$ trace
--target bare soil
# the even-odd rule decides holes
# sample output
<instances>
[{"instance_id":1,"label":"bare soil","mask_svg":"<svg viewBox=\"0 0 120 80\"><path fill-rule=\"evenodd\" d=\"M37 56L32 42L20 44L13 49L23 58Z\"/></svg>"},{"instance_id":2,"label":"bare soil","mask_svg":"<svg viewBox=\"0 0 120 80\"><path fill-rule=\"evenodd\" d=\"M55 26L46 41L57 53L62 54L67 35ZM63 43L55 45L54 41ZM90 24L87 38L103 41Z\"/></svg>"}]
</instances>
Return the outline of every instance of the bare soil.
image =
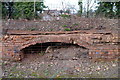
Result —
<instances>
[{"instance_id":1,"label":"bare soil","mask_svg":"<svg viewBox=\"0 0 120 80\"><path fill-rule=\"evenodd\" d=\"M96 62L91 59L87 53L87 50L80 47L72 46L67 47L55 48L54 49L54 50L48 53L41 53L25 54L25 58L21 61L17 62L14 62L4 61L3 65L4 67L4 77L11 78L15 77L20 78L55 78L73 78L71 77L78 78L117 78L118 76L118 64L117 60L107 62L103 60L99 61Z\"/></svg>"},{"instance_id":2,"label":"bare soil","mask_svg":"<svg viewBox=\"0 0 120 80\"><path fill-rule=\"evenodd\" d=\"M3 23L2 24L4 29L20 30L27 30L32 31L36 30L41 31L66 31L71 30L69 31L80 30L86 30L95 29L99 29L102 25L102 29L114 30L118 30L119 28L118 23L118 19L113 19L97 18L83 18L75 16L73 16L73 17L65 19L56 20L50 21L43 21L39 20L33 21L34 20L29 21L25 20L3 20Z\"/></svg>"}]
</instances>

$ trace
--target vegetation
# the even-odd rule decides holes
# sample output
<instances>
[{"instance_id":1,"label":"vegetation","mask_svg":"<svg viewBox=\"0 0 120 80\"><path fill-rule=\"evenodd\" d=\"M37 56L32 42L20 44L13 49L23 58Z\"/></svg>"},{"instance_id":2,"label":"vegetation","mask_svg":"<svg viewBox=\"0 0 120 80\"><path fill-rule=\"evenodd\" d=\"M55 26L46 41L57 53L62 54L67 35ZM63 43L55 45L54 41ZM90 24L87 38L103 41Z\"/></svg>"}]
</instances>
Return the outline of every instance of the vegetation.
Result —
<instances>
[{"instance_id":1,"label":"vegetation","mask_svg":"<svg viewBox=\"0 0 120 80\"><path fill-rule=\"evenodd\" d=\"M39 29L34 27L30 27L25 30L27 30L34 31Z\"/></svg>"},{"instance_id":2,"label":"vegetation","mask_svg":"<svg viewBox=\"0 0 120 80\"><path fill-rule=\"evenodd\" d=\"M35 18L39 18L38 15L38 11L40 14L43 10L43 8L47 8L46 7L43 2L36 2L35 5L35 11L34 8L34 2L2 2L2 16L3 18L12 19L28 19L29 20Z\"/></svg>"},{"instance_id":3,"label":"vegetation","mask_svg":"<svg viewBox=\"0 0 120 80\"><path fill-rule=\"evenodd\" d=\"M120 16L119 12L120 14L120 9L119 5L120 7L120 2L100 2L98 3L99 5L96 11L96 15L98 15L110 18L119 18Z\"/></svg>"},{"instance_id":4,"label":"vegetation","mask_svg":"<svg viewBox=\"0 0 120 80\"><path fill-rule=\"evenodd\" d=\"M35 2L35 5L34 2L1 2L2 6L0 4L0 7L2 7L2 18L5 19L26 19L30 20L33 19L42 18L39 15L39 13L42 13L43 9L46 8L47 8L44 4L44 2ZM82 16L84 13L86 17L90 17L91 15L91 11L92 13L92 14L96 14L95 16L105 17L110 18L119 18L120 16L120 9L119 5L120 7L120 2L101 2L98 0L87 0L86 4L85 5L87 6L83 6L83 2L84 2L83 0L79 0L78 4L79 6L78 15L81 16ZM64 14L62 14L61 17L66 18L70 18L70 15ZM92 9L93 5L95 7L94 5L95 3L98 4L97 9L95 10ZM69 8L64 12L67 13L69 14L70 13L70 9ZM93 1L95 2L92 2Z\"/></svg>"},{"instance_id":5,"label":"vegetation","mask_svg":"<svg viewBox=\"0 0 120 80\"><path fill-rule=\"evenodd\" d=\"M63 25L63 27L67 27L67 25Z\"/></svg>"},{"instance_id":6,"label":"vegetation","mask_svg":"<svg viewBox=\"0 0 120 80\"><path fill-rule=\"evenodd\" d=\"M80 24L75 23L72 25L77 26Z\"/></svg>"},{"instance_id":7,"label":"vegetation","mask_svg":"<svg viewBox=\"0 0 120 80\"><path fill-rule=\"evenodd\" d=\"M71 29L70 28L66 28L63 30L67 31L71 31Z\"/></svg>"},{"instance_id":8,"label":"vegetation","mask_svg":"<svg viewBox=\"0 0 120 80\"><path fill-rule=\"evenodd\" d=\"M53 29L50 29L50 31L53 31Z\"/></svg>"},{"instance_id":9,"label":"vegetation","mask_svg":"<svg viewBox=\"0 0 120 80\"><path fill-rule=\"evenodd\" d=\"M61 17L66 18L70 18L70 15L62 14Z\"/></svg>"},{"instance_id":10,"label":"vegetation","mask_svg":"<svg viewBox=\"0 0 120 80\"><path fill-rule=\"evenodd\" d=\"M79 1L78 3L79 7L78 14L80 16L82 16L83 7L82 6L82 2Z\"/></svg>"},{"instance_id":11,"label":"vegetation","mask_svg":"<svg viewBox=\"0 0 120 80\"><path fill-rule=\"evenodd\" d=\"M78 2L79 8L78 15L83 16L81 15L86 15L84 16L89 17L93 15L94 14L95 14L94 17L99 16L100 17L115 18L119 18L120 16L119 12L120 14L120 6L119 8L120 4L120 0L119 2L101 2L98 0L91 0L87 0L85 5L81 4L84 2L82 0L78 0L80 1ZM98 4L98 7L97 5L96 10L91 9L94 7L95 8L94 4ZM92 1L93 1L95 2L93 3Z\"/></svg>"}]
</instances>

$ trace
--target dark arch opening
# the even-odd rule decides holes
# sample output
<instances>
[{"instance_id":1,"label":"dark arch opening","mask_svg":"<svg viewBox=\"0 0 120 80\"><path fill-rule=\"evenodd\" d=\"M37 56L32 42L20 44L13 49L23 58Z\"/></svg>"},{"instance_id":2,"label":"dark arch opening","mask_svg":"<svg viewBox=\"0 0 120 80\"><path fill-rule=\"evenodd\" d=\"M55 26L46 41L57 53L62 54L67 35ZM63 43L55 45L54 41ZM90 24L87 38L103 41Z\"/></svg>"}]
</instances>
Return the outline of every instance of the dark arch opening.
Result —
<instances>
[{"instance_id":1,"label":"dark arch opening","mask_svg":"<svg viewBox=\"0 0 120 80\"><path fill-rule=\"evenodd\" d=\"M31 45L27 47L22 49L21 52L24 54L22 55L31 54L39 54L43 55L47 53L49 53L53 51L53 49L65 48L69 48L69 47L73 46L77 48L78 48L78 47L83 49L88 50L88 49L82 46L80 46L76 44L67 43L59 42L47 42L45 43L36 43L35 45Z\"/></svg>"}]
</instances>

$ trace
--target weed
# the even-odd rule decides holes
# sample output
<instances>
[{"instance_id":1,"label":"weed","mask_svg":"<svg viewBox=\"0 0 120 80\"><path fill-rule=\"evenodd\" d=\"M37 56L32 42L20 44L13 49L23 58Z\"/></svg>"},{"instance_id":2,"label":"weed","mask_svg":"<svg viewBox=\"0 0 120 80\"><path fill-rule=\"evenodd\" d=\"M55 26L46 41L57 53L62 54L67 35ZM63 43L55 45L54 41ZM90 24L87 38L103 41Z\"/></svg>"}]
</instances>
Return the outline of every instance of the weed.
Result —
<instances>
[{"instance_id":1,"label":"weed","mask_svg":"<svg viewBox=\"0 0 120 80\"><path fill-rule=\"evenodd\" d=\"M88 27L91 29L92 29L95 27L93 26Z\"/></svg>"},{"instance_id":2,"label":"weed","mask_svg":"<svg viewBox=\"0 0 120 80\"><path fill-rule=\"evenodd\" d=\"M53 29L50 29L50 31L53 31Z\"/></svg>"},{"instance_id":3,"label":"weed","mask_svg":"<svg viewBox=\"0 0 120 80\"><path fill-rule=\"evenodd\" d=\"M22 78L25 74L25 73L21 71L16 69L17 70L12 71L8 76L8 78L15 78L13 77Z\"/></svg>"},{"instance_id":4,"label":"weed","mask_svg":"<svg viewBox=\"0 0 120 80\"><path fill-rule=\"evenodd\" d=\"M67 27L67 25L63 25L62 27Z\"/></svg>"},{"instance_id":5,"label":"weed","mask_svg":"<svg viewBox=\"0 0 120 80\"><path fill-rule=\"evenodd\" d=\"M48 76L49 74L49 70L47 68L44 72L45 76Z\"/></svg>"},{"instance_id":6,"label":"weed","mask_svg":"<svg viewBox=\"0 0 120 80\"><path fill-rule=\"evenodd\" d=\"M26 29L32 31L39 30L37 28L33 27L29 28Z\"/></svg>"},{"instance_id":7,"label":"weed","mask_svg":"<svg viewBox=\"0 0 120 80\"><path fill-rule=\"evenodd\" d=\"M42 51L38 54L41 56L42 56L46 53L43 51Z\"/></svg>"},{"instance_id":8,"label":"weed","mask_svg":"<svg viewBox=\"0 0 120 80\"><path fill-rule=\"evenodd\" d=\"M72 25L77 26L80 24L75 23Z\"/></svg>"},{"instance_id":9,"label":"weed","mask_svg":"<svg viewBox=\"0 0 120 80\"><path fill-rule=\"evenodd\" d=\"M70 15L68 15L62 14L61 17L66 18L70 18Z\"/></svg>"},{"instance_id":10,"label":"weed","mask_svg":"<svg viewBox=\"0 0 120 80\"><path fill-rule=\"evenodd\" d=\"M33 72L32 71L31 76L38 77L37 73Z\"/></svg>"},{"instance_id":11,"label":"weed","mask_svg":"<svg viewBox=\"0 0 120 80\"><path fill-rule=\"evenodd\" d=\"M67 31L71 31L71 29L70 28L66 28L63 30Z\"/></svg>"}]
</instances>

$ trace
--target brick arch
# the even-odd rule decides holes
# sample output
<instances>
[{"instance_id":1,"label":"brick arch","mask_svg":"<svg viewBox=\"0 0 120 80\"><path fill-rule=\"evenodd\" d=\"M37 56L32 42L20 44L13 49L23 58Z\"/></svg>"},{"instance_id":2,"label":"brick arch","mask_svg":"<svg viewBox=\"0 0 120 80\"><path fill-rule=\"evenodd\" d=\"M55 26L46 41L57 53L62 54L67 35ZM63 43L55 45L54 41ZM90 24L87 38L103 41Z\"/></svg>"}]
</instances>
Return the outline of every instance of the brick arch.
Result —
<instances>
[{"instance_id":1,"label":"brick arch","mask_svg":"<svg viewBox=\"0 0 120 80\"><path fill-rule=\"evenodd\" d=\"M21 50L32 45L34 45L38 43L44 43L51 42L55 42L68 43L76 44L80 46L82 46L88 49L90 49L92 47L88 42L80 40L78 41L72 40L69 38L51 38L47 39L49 38L47 37L43 38L42 39L40 38L36 38L32 40L25 42L24 43L20 45L19 50Z\"/></svg>"}]
</instances>

